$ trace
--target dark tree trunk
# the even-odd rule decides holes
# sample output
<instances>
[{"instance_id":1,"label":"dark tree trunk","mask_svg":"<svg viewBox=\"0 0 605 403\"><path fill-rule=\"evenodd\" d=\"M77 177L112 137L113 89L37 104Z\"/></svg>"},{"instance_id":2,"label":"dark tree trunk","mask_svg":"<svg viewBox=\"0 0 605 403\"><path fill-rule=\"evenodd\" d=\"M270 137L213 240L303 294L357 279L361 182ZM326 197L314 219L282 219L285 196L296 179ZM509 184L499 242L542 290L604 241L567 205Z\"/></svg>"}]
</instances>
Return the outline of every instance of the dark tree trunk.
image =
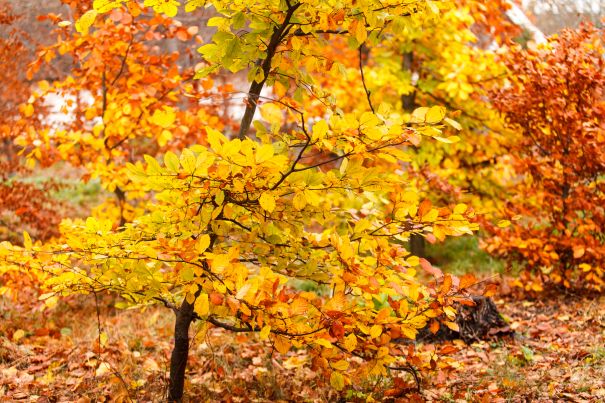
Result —
<instances>
[{"instance_id":1,"label":"dark tree trunk","mask_svg":"<svg viewBox=\"0 0 605 403\"><path fill-rule=\"evenodd\" d=\"M422 258L426 258L426 254L425 247L426 244L425 239L422 235L418 234L411 234L409 242L410 252L415 256Z\"/></svg>"},{"instance_id":2,"label":"dark tree trunk","mask_svg":"<svg viewBox=\"0 0 605 403\"><path fill-rule=\"evenodd\" d=\"M427 328L422 329L417 338L420 341L432 343L450 340L461 339L467 343L486 339L491 337L507 335L513 333L508 325L502 317L493 301L489 298L478 296L472 297L475 306L458 305L456 306L458 313L456 318L456 322L459 328L459 332L450 329L442 324L435 335Z\"/></svg>"},{"instance_id":3,"label":"dark tree trunk","mask_svg":"<svg viewBox=\"0 0 605 403\"><path fill-rule=\"evenodd\" d=\"M187 364L189 348L189 328L194 316L194 306L185 300L182 304L176 315L174 334L174 347L171 354L170 369L170 375L168 397L168 402L181 402L183 397L184 389L185 373Z\"/></svg>"},{"instance_id":4,"label":"dark tree trunk","mask_svg":"<svg viewBox=\"0 0 605 403\"><path fill-rule=\"evenodd\" d=\"M425 245L426 245L425 238L419 234L412 234L409 243L410 252L414 255L422 258L426 258ZM416 91L413 91L407 94L401 96L402 107L405 111L410 113L417 107L416 102ZM403 55L402 64L402 70L407 71L413 76L413 69L414 57L413 52L408 52Z\"/></svg>"}]
</instances>

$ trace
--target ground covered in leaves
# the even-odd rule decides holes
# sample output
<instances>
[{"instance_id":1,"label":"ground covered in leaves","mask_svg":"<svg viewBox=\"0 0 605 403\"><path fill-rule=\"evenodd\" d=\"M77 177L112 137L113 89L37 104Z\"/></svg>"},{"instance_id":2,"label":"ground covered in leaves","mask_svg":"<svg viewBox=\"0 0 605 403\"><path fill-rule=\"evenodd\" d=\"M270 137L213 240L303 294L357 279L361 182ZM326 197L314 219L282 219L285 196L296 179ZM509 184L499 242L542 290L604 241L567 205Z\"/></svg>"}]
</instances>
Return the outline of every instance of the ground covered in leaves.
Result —
<instances>
[{"instance_id":1,"label":"ground covered in leaves","mask_svg":"<svg viewBox=\"0 0 605 403\"><path fill-rule=\"evenodd\" d=\"M413 381L404 374L397 380L377 379L371 384L358 385L339 396L304 363L308 359L304 351L290 352L286 360L277 360L269 346L262 344L253 336L232 336L216 329L193 343L187 389L191 401L295 401L299 402L362 401L369 396L380 401L439 401L450 402L479 401L483 402L564 401L580 402L605 401L605 296L577 296L560 294L536 299L516 296L496 297L497 306L515 333L514 337L478 342L468 346L458 341L445 346L459 367L456 371L436 371L423 379L421 393L414 392ZM121 311L111 308L113 302L109 296L78 296L61 303L50 311L35 308L3 296L0 302L0 401L71 402L112 401L161 401L165 393L173 320L172 313L158 306L144 311Z\"/></svg>"}]
</instances>

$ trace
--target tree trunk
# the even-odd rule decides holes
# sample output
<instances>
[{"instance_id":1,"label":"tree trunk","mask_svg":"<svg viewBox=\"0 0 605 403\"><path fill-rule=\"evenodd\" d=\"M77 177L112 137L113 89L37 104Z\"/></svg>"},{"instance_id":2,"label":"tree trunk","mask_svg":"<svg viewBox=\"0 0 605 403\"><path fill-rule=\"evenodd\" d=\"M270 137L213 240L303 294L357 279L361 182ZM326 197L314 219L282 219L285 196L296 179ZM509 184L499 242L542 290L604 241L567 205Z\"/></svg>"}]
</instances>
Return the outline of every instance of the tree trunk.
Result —
<instances>
[{"instance_id":1,"label":"tree trunk","mask_svg":"<svg viewBox=\"0 0 605 403\"><path fill-rule=\"evenodd\" d=\"M410 252L417 257L426 258L425 245L425 238L419 234L412 234L409 243ZM414 90L408 94L402 95L401 100L403 109L407 112L411 113L416 107L416 91ZM403 54L402 65L402 69L409 72L412 81L411 84L415 86L413 75L413 67L414 57L413 52L407 52Z\"/></svg>"},{"instance_id":2,"label":"tree trunk","mask_svg":"<svg viewBox=\"0 0 605 403\"><path fill-rule=\"evenodd\" d=\"M472 342L501 336L510 335L514 333L502 317L493 301L489 298L481 296L472 296L475 306L467 306L458 304L455 306L458 312L455 321L459 327L459 331L454 331L443 325L439 329L434 335L428 328L428 327L420 330L417 340L429 343L437 343L449 340L461 339L468 344Z\"/></svg>"},{"instance_id":3,"label":"tree trunk","mask_svg":"<svg viewBox=\"0 0 605 403\"><path fill-rule=\"evenodd\" d=\"M184 300L176 315L174 334L174 347L171 354L170 369L170 375L168 397L168 402L181 402L183 397L184 389L185 373L187 364L189 348L189 328L194 316L194 305Z\"/></svg>"},{"instance_id":4,"label":"tree trunk","mask_svg":"<svg viewBox=\"0 0 605 403\"><path fill-rule=\"evenodd\" d=\"M425 239L422 235L418 234L411 234L409 242L410 252L415 256L422 258L426 258L426 254L425 247L426 244Z\"/></svg>"}]
</instances>

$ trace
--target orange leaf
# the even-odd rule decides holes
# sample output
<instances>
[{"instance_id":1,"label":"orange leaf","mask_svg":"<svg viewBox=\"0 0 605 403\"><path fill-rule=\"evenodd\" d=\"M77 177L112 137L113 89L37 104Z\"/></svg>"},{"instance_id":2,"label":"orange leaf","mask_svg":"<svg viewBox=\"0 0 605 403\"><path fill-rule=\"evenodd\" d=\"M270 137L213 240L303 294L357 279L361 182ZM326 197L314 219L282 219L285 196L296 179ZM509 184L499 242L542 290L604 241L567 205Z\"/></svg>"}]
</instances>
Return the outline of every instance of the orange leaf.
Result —
<instances>
[{"instance_id":1,"label":"orange leaf","mask_svg":"<svg viewBox=\"0 0 605 403\"><path fill-rule=\"evenodd\" d=\"M443 347L442 347L439 352L440 355L445 355L454 353L458 351L458 350L455 346L451 345L447 345Z\"/></svg>"},{"instance_id":2,"label":"orange leaf","mask_svg":"<svg viewBox=\"0 0 605 403\"><path fill-rule=\"evenodd\" d=\"M496 294L498 290L498 285L496 284L488 284L485 288L483 295L486 297L492 296Z\"/></svg>"},{"instance_id":3,"label":"orange leaf","mask_svg":"<svg viewBox=\"0 0 605 403\"><path fill-rule=\"evenodd\" d=\"M451 289L452 287L452 279L451 275L447 274L444 277L440 293L443 295L447 295Z\"/></svg>"},{"instance_id":4,"label":"orange leaf","mask_svg":"<svg viewBox=\"0 0 605 403\"><path fill-rule=\"evenodd\" d=\"M423 258L420 258L420 264L423 269L428 273L432 275L436 278L444 277L443 276L443 272L439 269L435 267L433 267L429 261Z\"/></svg>"},{"instance_id":5,"label":"orange leaf","mask_svg":"<svg viewBox=\"0 0 605 403\"><path fill-rule=\"evenodd\" d=\"M430 323L429 329L432 334L436 334L440 327L440 323L434 320Z\"/></svg>"},{"instance_id":6,"label":"orange leaf","mask_svg":"<svg viewBox=\"0 0 605 403\"><path fill-rule=\"evenodd\" d=\"M474 275L470 274L464 274L460 279L459 286L459 290L465 289L475 284L476 282L476 278Z\"/></svg>"},{"instance_id":7,"label":"orange leaf","mask_svg":"<svg viewBox=\"0 0 605 403\"><path fill-rule=\"evenodd\" d=\"M578 258L582 257L585 253L585 249L584 246L580 245L578 245L573 247L573 256L574 258Z\"/></svg>"},{"instance_id":8,"label":"orange leaf","mask_svg":"<svg viewBox=\"0 0 605 403\"><path fill-rule=\"evenodd\" d=\"M426 199L420 203L417 214L418 217L422 217L426 215L432 208L432 204L430 200Z\"/></svg>"}]
</instances>

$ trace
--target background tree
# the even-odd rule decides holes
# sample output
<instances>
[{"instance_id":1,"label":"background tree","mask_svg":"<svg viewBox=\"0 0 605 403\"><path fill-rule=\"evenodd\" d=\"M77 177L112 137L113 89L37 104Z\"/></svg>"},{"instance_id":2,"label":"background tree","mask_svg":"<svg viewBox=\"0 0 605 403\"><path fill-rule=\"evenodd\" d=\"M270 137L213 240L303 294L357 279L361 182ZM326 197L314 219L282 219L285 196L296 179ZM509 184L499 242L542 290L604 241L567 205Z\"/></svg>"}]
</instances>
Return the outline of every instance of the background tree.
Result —
<instances>
[{"instance_id":1,"label":"background tree","mask_svg":"<svg viewBox=\"0 0 605 403\"><path fill-rule=\"evenodd\" d=\"M132 2L127 10L114 9L108 18L97 22L94 32L79 28L82 34L75 32L69 21L63 21L61 16L52 14L47 17L57 26L58 42L40 48L36 59L28 73L31 77L40 69L53 64L60 55L62 69L67 56L71 61L70 74L55 81L39 81L36 90L25 106L26 111L44 116L44 125L38 123L22 131L15 142L27 148L26 156L32 164L37 160L44 168L60 162L67 162L73 167L83 169L83 179L99 178L103 188L115 194L116 199L109 199L97 208L100 214L113 216L119 226L132 218L137 204L137 189L133 189L124 171L125 163L141 160L144 154L156 155L175 148L199 142L205 137L201 124L211 124L222 131L230 120L223 92L233 91L231 86L214 86L212 77L201 81L193 81L194 70L190 61L192 53L171 51L173 40L193 44L198 29L159 15L146 16L138 3ZM88 5L71 1L70 5L73 15L82 15ZM54 113L43 112L53 103Z\"/></svg>"},{"instance_id":2,"label":"background tree","mask_svg":"<svg viewBox=\"0 0 605 403\"><path fill-rule=\"evenodd\" d=\"M503 229L495 228L495 236L490 240L488 250L519 264L526 270L519 283L527 288L542 289L541 282L548 281L570 287L574 284L599 289L603 288L605 240L602 229L605 224L605 199L603 177L605 167L603 115L605 111L604 88L603 31L587 24L575 30L567 29L549 39L546 45L526 49L514 48L503 58L512 75L506 85L492 93L493 104L503 113L510 128L519 131L511 146L512 163L518 175L505 206L504 214L509 217L522 218L518 225Z\"/></svg>"},{"instance_id":3,"label":"background tree","mask_svg":"<svg viewBox=\"0 0 605 403\"><path fill-rule=\"evenodd\" d=\"M368 89L375 102L387 102L398 105L409 114L418 107L428 108L435 105L443 105L456 112L456 127L450 127L439 142L424 142L414 145L416 155L409 165L409 172L415 176L414 183L423 195L438 203L468 203L484 213L493 212L499 190L503 185L500 179L503 168L500 162L507 150L503 148L502 121L498 114L486 101L487 91L506 75L504 66L496 60L495 46L505 38L511 38L521 31L506 18L507 2L490 2L488 6L481 2L463 0L443 11L441 17L417 27L407 26L402 35L395 36L369 51L366 70ZM417 235L412 237L411 247L413 254L424 256L424 237Z\"/></svg>"},{"instance_id":4,"label":"background tree","mask_svg":"<svg viewBox=\"0 0 605 403\"><path fill-rule=\"evenodd\" d=\"M26 125L33 127L41 125L39 118L30 107L23 105L31 95L30 83L25 75L23 67L31 61L33 54L27 46L32 41L28 34L19 28L20 15L16 13L8 2L2 1L0 5L0 79L4 85L0 96L0 239L19 243L22 230L27 230L40 239L47 239L58 234L58 224L60 220L61 203L49 197L49 193L58 187L57 183L49 182L38 185L24 181L22 177L30 171L18 155L18 148L14 142Z\"/></svg>"}]
</instances>

